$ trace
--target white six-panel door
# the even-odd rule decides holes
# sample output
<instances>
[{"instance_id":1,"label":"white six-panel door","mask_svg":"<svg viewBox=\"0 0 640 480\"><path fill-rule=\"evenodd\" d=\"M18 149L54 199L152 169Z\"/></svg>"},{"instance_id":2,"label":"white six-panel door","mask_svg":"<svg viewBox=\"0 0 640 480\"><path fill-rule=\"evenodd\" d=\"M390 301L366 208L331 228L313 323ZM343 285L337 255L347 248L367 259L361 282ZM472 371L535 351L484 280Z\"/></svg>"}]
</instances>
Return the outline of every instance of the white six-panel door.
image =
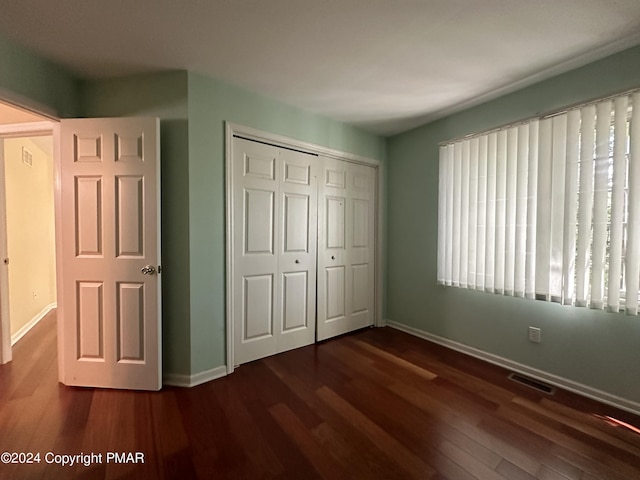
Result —
<instances>
[{"instance_id":1,"label":"white six-panel door","mask_svg":"<svg viewBox=\"0 0 640 480\"><path fill-rule=\"evenodd\" d=\"M322 340L374 324L375 258L375 194L376 175L374 167L328 158L322 158L323 167L319 188L319 202L317 339Z\"/></svg>"},{"instance_id":2,"label":"white six-panel door","mask_svg":"<svg viewBox=\"0 0 640 480\"><path fill-rule=\"evenodd\" d=\"M61 381L67 385L154 390L161 388L161 362L160 281L157 270L160 260L159 223L159 123L155 118L123 118L119 119L76 119L61 121L61 176L62 280L59 284L62 299L63 331L61 358Z\"/></svg>"},{"instance_id":3,"label":"white six-panel door","mask_svg":"<svg viewBox=\"0 0 640 480\"><path fill-rule=\"evenodd\" d=\"M233 297L234 361L237 365L270 355L313 343L315 338L316 272L317 203L316 164L314 156L238 138L233 139Z\"/></svg>"}]
</instances>

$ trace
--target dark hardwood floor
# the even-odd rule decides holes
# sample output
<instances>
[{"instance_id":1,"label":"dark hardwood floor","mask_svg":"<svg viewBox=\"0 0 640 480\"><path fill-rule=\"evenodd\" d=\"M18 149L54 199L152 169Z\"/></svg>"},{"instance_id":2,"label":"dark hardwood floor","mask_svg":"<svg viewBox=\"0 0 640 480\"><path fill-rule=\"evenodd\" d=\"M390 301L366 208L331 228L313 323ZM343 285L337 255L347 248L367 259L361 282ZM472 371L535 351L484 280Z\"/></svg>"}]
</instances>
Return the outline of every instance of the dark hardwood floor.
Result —
<instances>
[{"instance_id":1,"label":"dark hardwood floor","mask_svg":"<svg viewBox=\"0 0 640 480\"><path fill-rule=\"evenodd\" d=\"M521 479L625 480L640 479L640 435L632 427L640 427L639 417L560 390L551 397L508 380L504 370L389 328L371 329L244 365L230 376L190 389L167 387L156 393L68 388L57 383L55 316L51 314L14 347L14 362L0 367L0 452L40 453L40 464L0 464L0 479L132 478L275 479ZM107 463L107 452L132 453L126 460L135 460L136 451L144 454L144 463ZM91 465L63 466L46 461L56 460L55 455L76 455ZM102 454L101 462L86 456ZM605 417L627 423L628 427Z\"/></svg>"}]
</instances>

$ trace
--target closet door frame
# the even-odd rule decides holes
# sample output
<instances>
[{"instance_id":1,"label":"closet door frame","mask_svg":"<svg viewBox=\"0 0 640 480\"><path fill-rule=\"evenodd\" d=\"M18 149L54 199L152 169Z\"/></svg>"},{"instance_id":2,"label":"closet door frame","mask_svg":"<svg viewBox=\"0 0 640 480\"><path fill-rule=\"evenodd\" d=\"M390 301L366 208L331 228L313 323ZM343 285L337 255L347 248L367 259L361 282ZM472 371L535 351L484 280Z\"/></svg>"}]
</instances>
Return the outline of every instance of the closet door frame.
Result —
<instances>
[{"instance_id":1,"label":"closet door frame","mask_svg":"<svg viewBox=\"0 0 640 480\"><path fill-rule=\"evenodd\" d=\"M268 144L278 147L287 148L307 153L370 166L374 167L376 171L376 188L375 263L375 304L374 325L380 327L386 324L382 315L383 280L385 276L383 256L385 251L384 237L383 233L386 222L383 205L385 205L384 191L385 177L384 165L381 161L348 153L284 136L225 121L225 182L226 220L225 228L226 238L226 350L227 375L235 370L234 357L234 294L233 261L234 256L233 243L233 233L235 229L233 213L234 209L233 198L234 187L233 168L233 137L239 137Z\"/></svg>"}]
</instances>

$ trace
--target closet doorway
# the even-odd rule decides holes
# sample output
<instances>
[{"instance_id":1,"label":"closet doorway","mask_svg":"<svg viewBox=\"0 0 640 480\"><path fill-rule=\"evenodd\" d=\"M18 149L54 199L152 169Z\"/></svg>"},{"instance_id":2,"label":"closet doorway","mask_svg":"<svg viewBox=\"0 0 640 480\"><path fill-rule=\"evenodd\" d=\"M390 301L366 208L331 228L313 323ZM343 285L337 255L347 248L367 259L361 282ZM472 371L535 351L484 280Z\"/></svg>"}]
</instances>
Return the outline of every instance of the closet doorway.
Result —
<instances>
[{"instance_id":1,"label":"closet doorway","mask_svg":"<svg viewBox=\"0 0 640 480\"><path fill-rule=\"evenodd\" d=\"M378 289L377 254L377 195L379 176L379 163L250 129L228 125L227 132L227 283L228 373L237 365L380 323L376 293Z\"/></svg>"}]
</instances>

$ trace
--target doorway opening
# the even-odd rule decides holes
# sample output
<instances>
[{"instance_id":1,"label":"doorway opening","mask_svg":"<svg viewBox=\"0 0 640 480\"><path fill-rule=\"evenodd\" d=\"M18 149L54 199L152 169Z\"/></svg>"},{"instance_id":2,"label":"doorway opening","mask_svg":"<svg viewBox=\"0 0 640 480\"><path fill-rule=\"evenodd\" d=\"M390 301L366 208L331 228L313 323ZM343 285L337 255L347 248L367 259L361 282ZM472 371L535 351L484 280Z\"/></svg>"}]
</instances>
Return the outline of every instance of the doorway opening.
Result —
<instances>
[{"instance_id":1,"label":"doorway opening","mask_svg":"<svg viewBox=\"0 0 640 480\"><path fill-rule=\"evenodd\" d=\"M1 364L11 360L12 347L32 328L57 306L56 281L53 126L47 118L11 105L0 102L0 229L0 312Z\"/></svg>"}]
</instances>

